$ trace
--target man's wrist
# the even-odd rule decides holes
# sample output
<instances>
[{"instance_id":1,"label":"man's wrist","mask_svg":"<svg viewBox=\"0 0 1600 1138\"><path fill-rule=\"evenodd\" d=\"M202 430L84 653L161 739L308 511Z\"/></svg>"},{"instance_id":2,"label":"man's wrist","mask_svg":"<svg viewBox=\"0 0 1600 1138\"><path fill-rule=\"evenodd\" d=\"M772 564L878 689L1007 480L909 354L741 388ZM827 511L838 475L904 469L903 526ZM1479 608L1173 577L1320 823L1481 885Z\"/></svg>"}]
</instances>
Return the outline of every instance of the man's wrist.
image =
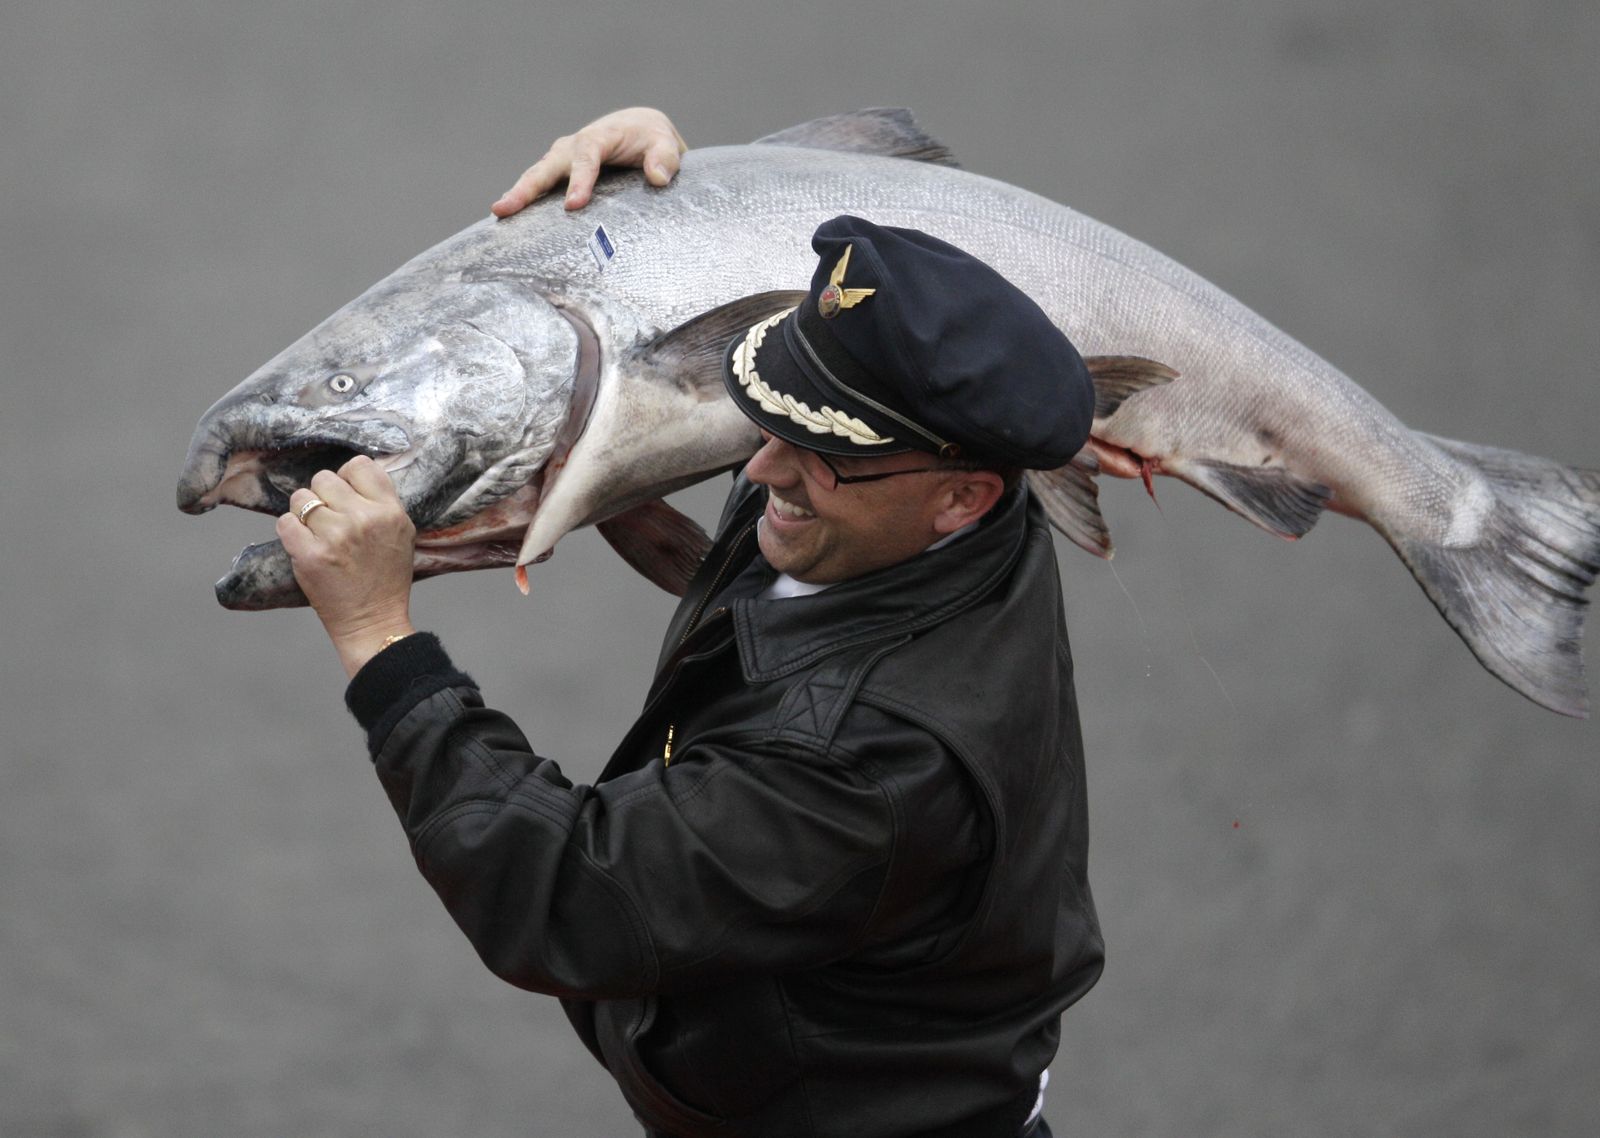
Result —
<instances>
[{"instance_id":1,"label":"man's wrist","mask_svg":"<svg viewBox=\"0 0 1600 1138\"><path fill-rule=\"evenodd\" d=\"M417 631L377 654L352 678L345 691L345 703L368 736L369 748L375 753L381 749L395 725L419 703L446 688L476 688L474 681L456 667L435 635L426 631Z\"/></svg>"},{"instance_id":2,"label":"man's wrist","mask_svg":"<svg viewBox=\"0 0 1600 1138\"><path fill-rule=\"evenodd\" d=\"M369 660L389 646L415 633L415 629L407 616L396 619L347 631L328 632L348 677L353 678Z\"/></svg>"}]
</instances>

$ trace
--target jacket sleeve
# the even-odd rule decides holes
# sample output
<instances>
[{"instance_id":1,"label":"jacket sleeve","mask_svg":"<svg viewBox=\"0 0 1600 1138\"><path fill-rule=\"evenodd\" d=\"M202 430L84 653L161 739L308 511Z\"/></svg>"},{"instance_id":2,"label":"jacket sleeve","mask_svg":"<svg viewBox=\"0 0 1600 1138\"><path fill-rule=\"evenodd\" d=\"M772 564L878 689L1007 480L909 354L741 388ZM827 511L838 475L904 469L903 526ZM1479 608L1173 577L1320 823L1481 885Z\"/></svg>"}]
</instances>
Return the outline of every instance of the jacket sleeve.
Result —
<instances>
[{"instance_id":1,"label":"jacket sleeve","mask_svg":"<svg viewBox=\"0 0 1600 1138\"><path fill-rule=\"evenodd\" d=\"M866 939L893 857L904 804L859 765L751 737L686 748L668 768L657 762L596 787L572 785L553 762L536 755L511 719L484 706L476 685L456 669L433 636L418 633L381 654L353 680L346 699L364 727L379 777L405 828L418 866L492 971L520 987L567 996L604 999L686 986L745 970L780 971L814 966L845 954Z\"/></svg>"}]
</instances>

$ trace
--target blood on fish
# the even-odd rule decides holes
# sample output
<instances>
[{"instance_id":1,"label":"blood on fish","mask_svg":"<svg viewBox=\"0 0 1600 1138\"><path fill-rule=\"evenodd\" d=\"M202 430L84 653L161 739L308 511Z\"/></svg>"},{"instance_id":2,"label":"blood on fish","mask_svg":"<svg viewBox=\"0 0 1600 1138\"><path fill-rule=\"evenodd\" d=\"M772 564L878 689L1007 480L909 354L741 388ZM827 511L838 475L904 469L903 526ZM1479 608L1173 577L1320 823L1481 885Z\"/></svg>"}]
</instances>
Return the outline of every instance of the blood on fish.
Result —
<instances>
[{"instance_id":1,"label":"blood on fish","mask_svg":"<svg viewBox=\"0 0 1600 1138\"><path fill-rule=\"evenodd\" d=\"M1157 461L1140 455L1140 476L1149 496L1160 507L1154 489L1153 478L1157 470Z\"/></svg>"},{"instance_id":2,"label":"blood on fish","mask_svg":"<svg viewBox=\"0 0 1600 1138\"><path fill-rule=\"evenodd\" d=\"M1091 435L1088 444L1098 464L1099 473L1125 478L1139 478L1143 483L1151 499L1159 505L1153 486L1153 477L1160 472L1160 459L1146 457L1127 448L1108 443Z\"/></svg>"}]
</instances>

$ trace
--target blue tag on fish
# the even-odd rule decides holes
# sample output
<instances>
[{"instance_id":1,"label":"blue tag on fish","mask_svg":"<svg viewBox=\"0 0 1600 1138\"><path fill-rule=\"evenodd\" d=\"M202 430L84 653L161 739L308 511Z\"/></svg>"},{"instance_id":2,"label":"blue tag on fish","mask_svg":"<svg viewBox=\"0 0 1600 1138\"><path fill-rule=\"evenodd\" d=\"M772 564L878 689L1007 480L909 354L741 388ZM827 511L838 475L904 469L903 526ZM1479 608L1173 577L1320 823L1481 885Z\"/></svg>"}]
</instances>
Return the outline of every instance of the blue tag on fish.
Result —
<instances>
[{"instance_id":1,"label":"blue tag on fish","mask_svg":"<svg viewBox=\"0 0 1600 1138\"><path fill-rule=\"evenodd\" d=\"M615 255L615 249L603 226L598 226L588 240L588 246L597 263L597 268L603 271Z\"/></svg>"}]
</instances>

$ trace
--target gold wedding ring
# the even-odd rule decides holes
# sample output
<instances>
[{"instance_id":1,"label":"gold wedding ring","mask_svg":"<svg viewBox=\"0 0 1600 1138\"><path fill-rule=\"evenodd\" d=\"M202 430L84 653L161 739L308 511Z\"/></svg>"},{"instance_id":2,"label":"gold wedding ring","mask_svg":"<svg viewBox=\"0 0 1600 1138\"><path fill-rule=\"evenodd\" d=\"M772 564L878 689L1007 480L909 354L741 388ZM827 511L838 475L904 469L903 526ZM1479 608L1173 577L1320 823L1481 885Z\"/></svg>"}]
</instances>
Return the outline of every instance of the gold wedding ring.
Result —
<instances>
[{"instance_id":1,"label":"gold wedding ring","mask_svg":"<svg viewBox=\"0 0 1600 1138\"><path fill-rule=\"evenodd\" d=\"M324 501L318 498L313 497L299 508L297 512L297 516L300 522L305 525L309 525L307 518L315 509L327 505Z\"/></svg>"}]
</instances>

